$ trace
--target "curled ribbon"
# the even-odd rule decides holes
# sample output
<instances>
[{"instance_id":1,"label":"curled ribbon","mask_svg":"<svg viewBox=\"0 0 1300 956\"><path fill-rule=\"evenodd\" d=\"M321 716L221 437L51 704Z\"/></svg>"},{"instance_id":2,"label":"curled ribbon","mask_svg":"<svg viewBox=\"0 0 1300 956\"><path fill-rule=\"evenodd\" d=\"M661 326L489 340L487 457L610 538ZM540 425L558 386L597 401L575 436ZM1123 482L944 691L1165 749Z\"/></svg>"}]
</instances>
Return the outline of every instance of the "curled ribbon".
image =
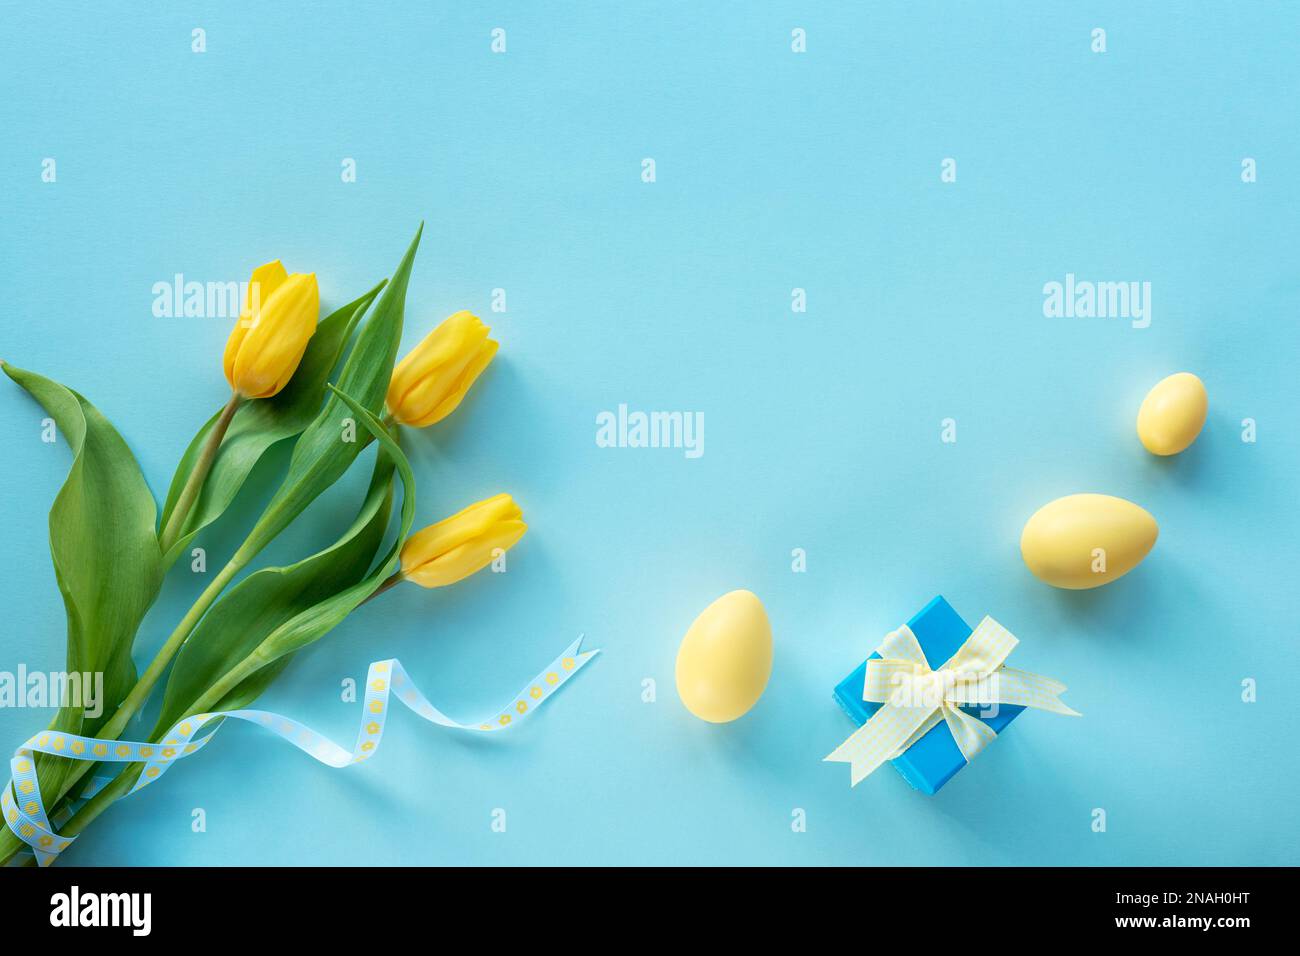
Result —
<instances>
[{"instance_id":1,"label":"curled ribbon","mask_svg":"<svg viewBox=\"0 0 1300 956\"><path fill-rule=\"evenodd\" d=\"M497 732L525 720L600 651L580 651L581 635L512 698L512 702L483 720L460 724L439 711L414 685L396 658L371 663L366 680L362 723L351 753L297 721L264 711L242 710L196 714L182 719L161 736L161 743L106 740L47 730L37 734L20 746L11 761L12 776L0 796L0 811L10 829L31 848L40 866L48 866L76 837L57 834L43 806L32 753L40 752L82 761L145 764L130 794L159 779L175 762L209 744L219 726L217 722L205 736L198 736L203 727L230 717L258 724L325 764L339 769L365 760L378 749L387 717L390 692L417 715L442 727L480 732ZM80 798L86 801L112 778L96 778Z\"/></svg>"},{"instance_id":2,"label":"curled ribbon","mask_svg":"<svg viewBox=\"0 0 1300 956\"><path fill-rule=\"evenodd\" d=\"M886 635L876 652L880 656L867 661L863 700L885 704L824 760L851 763L851 783L854 787L885 762L900 755L943 720L968 763L998 735L985 723L965 710L962 706L1004 704L1034 708L1072 716L1081 716L1058 698L1067 686L1050 678L1005 666L1004 662L1019 640L994 620L986 615L956 653L937 670L932 670L913 632L905 625Z\"/></svg>"}]
</instances>

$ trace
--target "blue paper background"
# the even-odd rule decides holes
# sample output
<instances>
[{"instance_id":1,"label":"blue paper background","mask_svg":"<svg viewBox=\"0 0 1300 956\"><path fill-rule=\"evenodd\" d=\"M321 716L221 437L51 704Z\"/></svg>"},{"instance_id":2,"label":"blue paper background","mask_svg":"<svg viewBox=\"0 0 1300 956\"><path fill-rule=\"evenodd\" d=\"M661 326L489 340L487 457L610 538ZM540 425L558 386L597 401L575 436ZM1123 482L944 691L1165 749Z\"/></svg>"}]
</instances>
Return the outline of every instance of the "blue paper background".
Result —
<instances>
[{"instance_id":1,"label":"blue paper background","mask_svg":"<svg viewBox=\"0 0 1300 956\"><path fill-rule=\"evenodd\" d=\"M446 732L399 714L370 765L335 772L248 727L228 727L215 747L106 815L67 855L73 863L566 863L1159 864L1300 862L1293 799L1297 784L1297 448L1300 162L1293 4L876 4L811 10L801 4L460 5L407 2L376 9L326 2L297 13L262 4L9 8L0 42L2 358L73 384L127 436L159 496L192 432L226 397L218 361L229 321L153 317L151 286L180 272L197 281L239 279L268 257L319 274L326 306L346 302L393 268L420 218L429 221L410 291L406 346L452 310L471 307L496 327L502 354L453 420L406 442L421 480L421 523L504 488L517 496L532 527L503 576L484 574L448 592L402 588L362 611L290 668L262 702L350 742L360 706L339 702L340 682L395 654L441 707L469 718L498 705L580 631L606 652L535 723L488 741ZM847 767L819 762L853 727L829 696L835 681L936 592L973 621L990 612L1023 640L1012 663L1064 679L1081 720L1032 713L932 799L885 771L850 791ZM45 512L70 462L66 447L39 441L41 412L16 386L0 381L2 669L62 667L63 616L45 546ZM1041 503L1080 490L1129 496L1160 520L1160 543L1138 572L1097 592L1062 593L1031 578L1017 552L1021 524ZM766 601L777 639L773 678L758 708L733 726L705 726L680 707L671 682L677 641L697 612L732 587L750 587ZM1186 455L1157 461L1137 444L1132 420L1147 388L1182 368L1202 374L1212 401L1206 432ZM595 447L594 416L618 406L705 412L705 454ZM1043 317L1041 287L1066 276L1152 282L1153 323ZM271 552L286 562L329 540L348 519L368 471L360 467ZM139 639L143 663L204 583L179 565ZM0 709L0 740L17 743L49 714ZM217 565L240 539L229 522L203 540ZM808 313L791 314L791 288L808 289ZM807 29L808 53L790 53L791 28ZM489 312L492 288L507 289L508 313ZM958 159L958 182L940 183L942 158ZM492 55L489 32L507 29L508 53ZM208 53L190 52L191 28L206 28ZM957 444L939 442L943 418L958 420ZM656 158L658 182L640 182L641 158ZM791 573L791 549L807 549L808 573ZM1259 182L1240 182L1245 156L1259 161ZM1095 26L1108 30L1108 53L1089 51ZM57 158L57 183L40 182L42 158ZM1258 443L1239 440L1244 417L1258 420ZM344 157L357 159L358 182L339 181ZM1258 681L1258 703L1241 702L1242 679ZM506 833L490 829L493 808L507 810ZM1092 832L1092 809L1106 809L1107 832ZM266 468L245 504L273 486Z\"/></svg>"}]
</instances>

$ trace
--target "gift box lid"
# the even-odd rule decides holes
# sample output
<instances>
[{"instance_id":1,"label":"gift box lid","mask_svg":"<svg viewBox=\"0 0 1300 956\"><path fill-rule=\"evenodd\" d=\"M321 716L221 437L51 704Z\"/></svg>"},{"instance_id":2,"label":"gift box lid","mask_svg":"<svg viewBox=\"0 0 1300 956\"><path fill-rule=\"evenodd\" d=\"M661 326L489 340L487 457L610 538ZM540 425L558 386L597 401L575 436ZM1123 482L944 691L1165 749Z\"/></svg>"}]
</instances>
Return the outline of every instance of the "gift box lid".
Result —
<instances>
[{"instance_id":1,"label":"gift box lid","mask_svg":"<svg viewBox=\"0 0 1300 956\"><path fill-rule=\"evenodd\" d=\"M966 761L945 722L941 721L904 753L890 762L914 788L933 795L965 765ZM932 668L938 668L956 653L973 631L942 596L937 596L907 622ZM883 704L862 700L867 665L865 661L835 687L834 696L842 708L857 725L862 726ZM987 716L985 710L975 705L962 708L999 733L1026 708L1000 703L994 716ZM880 657L874 651L868 659Z\"/></svg>"}]
</instances>

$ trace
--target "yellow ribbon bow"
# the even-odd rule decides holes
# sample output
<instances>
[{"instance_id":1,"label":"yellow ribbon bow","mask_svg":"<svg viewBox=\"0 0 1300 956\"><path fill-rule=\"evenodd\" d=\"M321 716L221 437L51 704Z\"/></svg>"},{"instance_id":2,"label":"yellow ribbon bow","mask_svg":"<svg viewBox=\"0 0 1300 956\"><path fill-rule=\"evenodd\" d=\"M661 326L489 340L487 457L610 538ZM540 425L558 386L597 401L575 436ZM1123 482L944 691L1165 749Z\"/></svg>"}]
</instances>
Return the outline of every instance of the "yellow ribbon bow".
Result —
<instances>
[{"instance_id":1,"label":"yellow ribbon bow","mask_svg":"<svg viewBox=\"0 0 1300 956\"><path fill-rule=\"evenodd\" d=\"M879 659L868 659L863 700L885 704L824 761L850 763L853 787L886 761L899 756L940 722L945 721L964 757L968 762L998 735L987 724L960 708L964 705L988 706L1002 704L1034 708L1072 716L1081 716L1058 698L1067 686L1049 678L1003 665L1019 639L986 615L957 652L937 670L932 670L913 632L905 625L886 635L877 651Z\"/></svg>"}]
</instances>

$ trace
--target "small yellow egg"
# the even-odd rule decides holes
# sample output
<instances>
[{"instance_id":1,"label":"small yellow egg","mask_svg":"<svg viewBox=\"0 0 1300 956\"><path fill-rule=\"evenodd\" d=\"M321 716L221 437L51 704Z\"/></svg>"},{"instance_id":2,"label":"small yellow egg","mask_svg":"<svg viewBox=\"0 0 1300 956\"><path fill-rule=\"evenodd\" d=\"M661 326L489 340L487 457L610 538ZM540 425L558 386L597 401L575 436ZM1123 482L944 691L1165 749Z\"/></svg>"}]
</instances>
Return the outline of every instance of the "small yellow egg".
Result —
<instances>
[{"instance_id":1,"label":"small yellow egg","mask_svg":"<svg viewBox=\"0 0 1300 956\"><path fill-rule=\"evenodd\" d=\"M1188 371L1168 376L1153 387L1142 402L1137 419L1137 431L1142 444L1153 454L1166 456L1179 453L1192 444L1200 433L1207 417L1208 401L1206 390L1200 378Z\"/></svg>"},{"instance_id":2,"label":"small yellow egg","mask_svg":"<svg viewBox=\"0 0 1300 956\"><path fill-rule=\"evenodd\" d=\"M1077 494L1056 499L1041 508L1030 517L1023 530L1021 540L1022 557L1033 574L1050 585L1068 589L1094 588L1119 578L1138 565L1154 546L1159 529L1154 518L1138 505L1121 498L1098 494Z\"/></svg>"},{"instance_id":3,"label":"small yellow egg","mask_svg":"<svg viewBox=\"0 0 1300 956\"><path fill-rule=\"evenodd\" d=\"M746 590L734 590L715 600L693 622L681 642L676 660L675 677L679 697L690 712L705 721L719 723L735 720L750 710L762 695L770 675L773 653L771 627L763 605L756 595Z\"/></svg>"}]
</instances>

